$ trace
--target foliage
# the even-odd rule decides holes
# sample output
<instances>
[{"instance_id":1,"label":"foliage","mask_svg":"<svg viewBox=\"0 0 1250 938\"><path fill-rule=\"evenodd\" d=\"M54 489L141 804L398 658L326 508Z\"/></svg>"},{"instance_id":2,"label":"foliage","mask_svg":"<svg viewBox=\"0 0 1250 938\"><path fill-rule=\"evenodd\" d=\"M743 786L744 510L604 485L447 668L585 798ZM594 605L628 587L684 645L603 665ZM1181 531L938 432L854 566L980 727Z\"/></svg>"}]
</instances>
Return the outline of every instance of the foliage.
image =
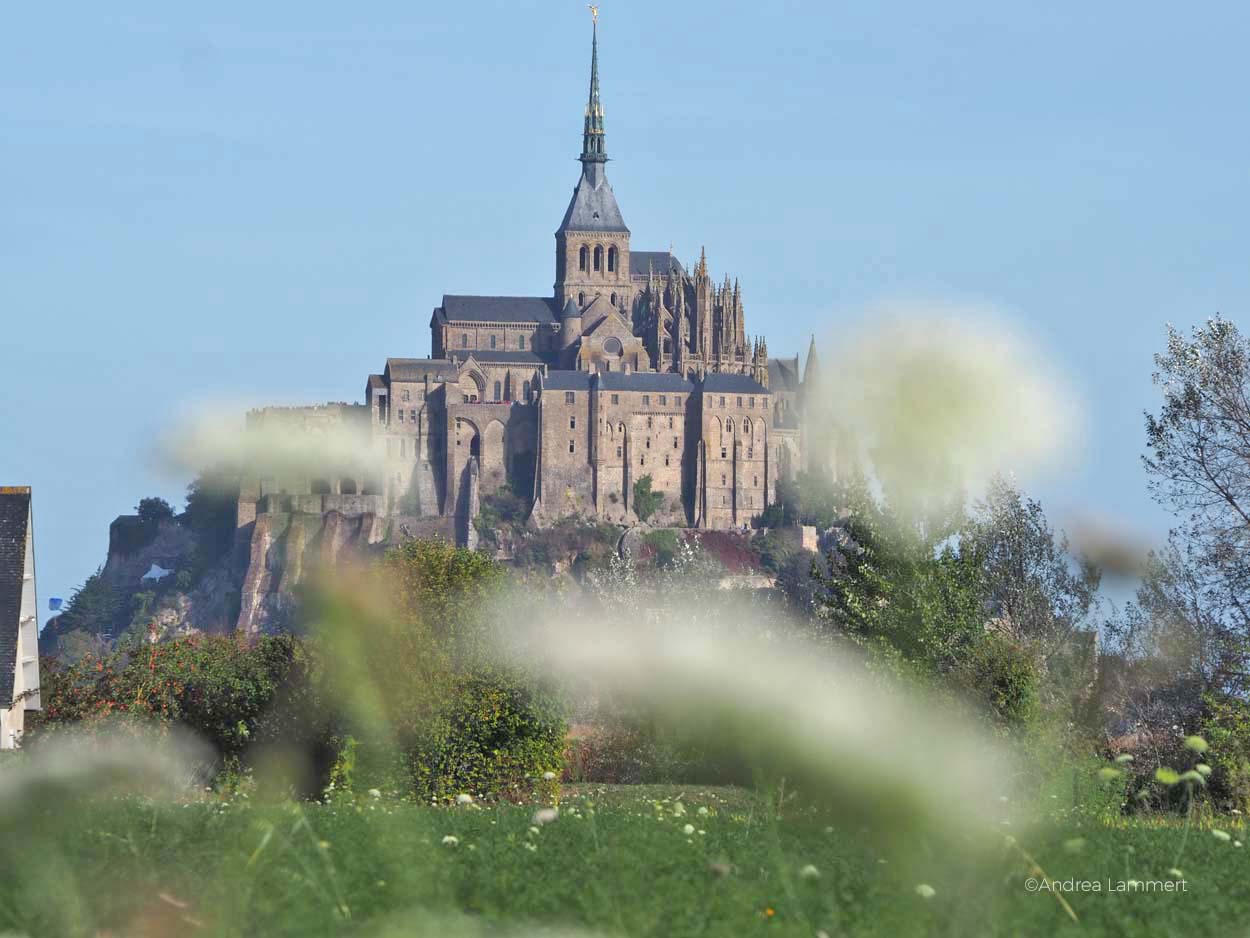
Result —
<instances>
[{"instance_id":1,"label":"foliage","mask_svg":"<svg viewBox=\"0 0 1250 938\"><path fill-rule=\"evenodd\" d=\"M637 479L633 486L633 511L641 521L645 521L660 508L663 502L663 495L652 490L653 479L649 473Z\"/></svg>"},{"instance_id":2,"label":"foliage","mask_svg":"<svg viewBox=\"0 0 1250 938\"><path fill-rule=\"evenodd\" d=\"M1210 744L1211 750L1203 756L1213 769L1208 785L1211 796L1222 809L1250 812L1250 705L1244 700L1226 695L1210 693L1204 699L1205 711L1199 734Z\"/></svg>"},{"instance_id":3,"label":"foliage","mask_svg":"<svg viewBox=\"0 0 1250 938\"><path fill-rule=\"evenodd\" d=\"M367 573L358 591L325 592L317 598L315 635L325 643L331 696L343 702L347 729L358 741L355 777L358 785L398 786L422 799L442 799L468 790L479 795L501 795L560 765L565 726L557 697L540 680L498 659L494 652L492 611L505 583L503 571L485 554L455 547L443 541L412 540L388 551L380 565ZM360 600L371 595L389 599L381 608Z\"/></svg>"},{"instance_id":4,"label":"foliage","mask_svg":"<svg viewBox=\"0 0 1250 938\"><path fill-rule=\"evenodd\" d=\"M613 525L577 517L563 517L552 525L536 530L527 530L514 546L514 562L518 568L540 567L550 568L559 564L567 564L584 569L602 568L616 552L616 544L621 535L621 529Z\"/></svg>"},{"instance_id":5,"label":"foliage","mask_svg":"<svg viewBox=\"0 0 1250 938\"><path fill-rule=\"evenodd\" d=\"M127 598L114 586L103 577L102 570L96 570L72 595L63 612L49 620L40 637L41 648L45 654L54 651L64 655L76 656L90 651L101 635L117 635L129 620Z\"/></svg>"},{"instance_id":6,"label":"foliage","mask_svg":"<svg viewBox=\"0 0 1250 938\"><path fill-rule=\"evenodd\" d=\"M835 524L842 515L842 510L846 507L841 501L843 490L826 475L819 473L800 472L793 478L778 479L776 486L776 498L761 515L755 526L771 528L789 526L797 524L812 525L824 530Z\"/></svg>"},{"instance_id":7,"label":"foliage","mask_svg":"<svg viewBox=\"0 0 1250 938\"><path fill-rule=\"evenodd\" d=\"M643 543L653 554L656 565L664 567L671 566L674 562L681 547L681 539L677 532L669 529L648 532L643 538Z\"/></svg>"},{"instance_id":8,"label":"foliage","mask_svg":"<svg viewBox=\"0 0 1250 938\"><path fill-rule=\"evenodd\" d=\"M1181 614L1163 627L1178 626L1196 639L1191 667L1215 688L1231 692L1245 688L1250 627L1250 461L1250 341L1231 322L1217 317L1194 329L1188 338L1169 326L1167 352L1156 356L1155 384L1163 391L1163 404L1158 414L1145 416L1148 452L1144 459L1154 497L1179 517L1182 523L1161 562L1167 574L1155 578L1164 615ZM1143 612L1149 617L1156 609L1143 604ZM1175 596L1186 601L1183 606L1171 600Z\"/></svg>"},{"instance_id":9,"label":"foliage","mask_svg":"<svg viewBox=\"0 0 1250 938\"><path fill-rule=\"evenodd\" d=\"M495 492L481 497L478 517L474 519L475 527L481 535L493 537L500 528L507 527L516 528L523 525L529 513L530 506L528 501L516 493L511 486L505 485Z\"/></svg>"},{"instance_id":10,"label":"foliage","mask_svg":"<svg viewBox=\"0 0 1250 938\"><path fill-rule=\"evenodd\" d=\"M158 497L148 497L141 499L135 510L138 517L142 522L155 524L161 521L174 519L174 511L167 501Z\"/></svg>"},{"instance_id":11,"label":"foliage","mask_svg":"<svg viewBox=\"0 0 1250 938\"><path fill-rule=\"evenodd\" d=\"M203 737L223 760L243 755L253 740L280 737L290 743L292 726L278 721L274 705L281 696L307 685L310 662L300 642L292 636L263 637L250 647L225 636L197 636L159 644L132 644L98 656L91 654L73 663L43 662L43 710L30 737L33 745L70 726L90 730L115 729L123 725L136 732L182 726Z\"/></svg>"},{"instance_id":12,"label":"foliage","mask_svg":"<svg viewBox=\"0 0 1250 938\"><path fill-rule=\"evenodd\" d=\"M997 723L1016 729L1032 724L1038 713L1040 676L1032 653L1016 644L1009 636L992 633L972 645L959 664L958 680L975 698L979 698Z\"/></svg>"},{"instance_id":13,"label":"foliage","mask_svg":"<svg viewBox=\"0 0 1250 938\"><path fill-rule=\"evenodd\" d=\"M222 465L204 471L188 486L185 511L179 520L196 535L199 554L198 566L205 568L213 565L231 549L236 533L239 477L237 472Z\"/></svg>"}]
</instances>

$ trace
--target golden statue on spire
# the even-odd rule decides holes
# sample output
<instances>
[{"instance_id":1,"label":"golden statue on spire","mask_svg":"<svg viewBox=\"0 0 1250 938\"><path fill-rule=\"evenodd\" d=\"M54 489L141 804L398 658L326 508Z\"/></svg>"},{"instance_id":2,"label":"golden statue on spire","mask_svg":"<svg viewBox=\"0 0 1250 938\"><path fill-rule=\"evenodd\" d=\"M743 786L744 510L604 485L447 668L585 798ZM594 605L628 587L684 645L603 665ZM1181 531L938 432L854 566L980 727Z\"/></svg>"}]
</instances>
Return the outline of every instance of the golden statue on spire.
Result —
<instances>
[{"instance_id":1,"label":"golden statue on spire","mask_svg":"<svg viewBox=\"0 0 1250 938\"><path fill-rule=\"evenodd\" d=\"M588 7L592 13L592 17L593 21L597 24L597 18L599 10L598 6L594 4L589 4Z\"/></svg>"}]
</instances>

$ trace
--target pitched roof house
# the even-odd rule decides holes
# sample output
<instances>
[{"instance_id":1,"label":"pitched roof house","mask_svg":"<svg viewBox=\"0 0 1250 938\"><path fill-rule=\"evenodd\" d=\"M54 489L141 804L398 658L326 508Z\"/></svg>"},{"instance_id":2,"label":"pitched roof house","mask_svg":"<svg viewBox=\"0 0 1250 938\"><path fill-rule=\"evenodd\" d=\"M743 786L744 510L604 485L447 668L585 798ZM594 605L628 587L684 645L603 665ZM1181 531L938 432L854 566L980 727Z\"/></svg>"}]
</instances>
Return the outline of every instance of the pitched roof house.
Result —
<instances>
[{"instance_id":1,"label":"pitched roof house","mask_svg":"<svg viewBox=\"0 0 1250 938\"><path fill-rule=\"evenodd\" d=\"M31 492L30 487L0 487L0 749L17 748L23 733L25 712L40 709L38 648Z\"/></svg>"}]
</instances>

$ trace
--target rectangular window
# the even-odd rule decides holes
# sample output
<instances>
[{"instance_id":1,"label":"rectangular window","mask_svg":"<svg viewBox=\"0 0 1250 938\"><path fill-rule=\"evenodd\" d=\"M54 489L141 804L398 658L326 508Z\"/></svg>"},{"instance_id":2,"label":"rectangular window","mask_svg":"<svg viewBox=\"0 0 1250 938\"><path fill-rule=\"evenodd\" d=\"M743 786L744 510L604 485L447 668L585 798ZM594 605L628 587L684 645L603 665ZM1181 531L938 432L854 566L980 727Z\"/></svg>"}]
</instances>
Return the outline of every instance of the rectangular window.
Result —
<instances>
[{"instance_id":1,"label":"rectangular window","mask_svg":"<svg viewBox=\"0 0 1250 938\"><path fill-rule=\"evenodd\" d=\"M674 401L675 405L677 406L681 406L681 400L680 396L675 396Z\"/></svg>"},{"instance_id":2,"label":"rectangular window","mask_svg":"<svg viewBox=\"0 0 1250 938\"><path fill-rule=\"evenodd\" d=\"M673 448L678 450L679 446L679 438L675 436L673 438Z\"/></svg>"},{"instance_id":3,"label":"rectangular window","mask_svg":"<svg viewBox=\"0 0 1250 938\"><path fill-rule=\"evenodd\" d=\"M489 338L489 345L492 350L496 348L496 336L492 334Z\"/></svg>"},{"instance_id":4,"label":"rectangular window","mask_svg":"<svg viewBox=\"0 0 1250 938\"><path fill-rule=\"evenodd\" d=\"M574 392L570 391L565 391L565 404L571 404L575 402L575 396Z\"/></svg>"},{"instance_id":5,"label":"rectangular window","mask_svg":"<svg viewBox=\"0 0 1250 938\"><path fill-rule=\"evenodd\" d=\"M650 397L648 394L644 394L642 398L642 402L644 406L650 406Z\"/></svg>"},{"instance_id":6,"label":"rectangular window","mask_svg":"<svg viewBox=\"0 0 1250 938\"><path fill-rule=\"evenodd\" d=\"M721 457L722 459L727 458L727 449L723 446L721 449Z\"/></svg>"},{"instance_id":7,"label":"rectangular window","mask_svg":"<svg viewBox=\"0 0 1250 938\"><path fill-rule=\"evenodd\" d=\"M619 404L619 394L611 394L611 404L615 405Z\"/></svg>"},{"instance_id":8,"label":"rectangular window","mask_svg":"<svg viewBox=\"0 0 1250 938\"><path fill-rule=\"evenodd\" d=\"M659 395L659 403L662 407L667 405L667 395Z\"/></svg>"},{"instance_id":9,"label":"rectangular window","mask_svg":"<svg viewBox=\"0 0 1250 938\"><path fill-rule=\"evenodd\" d=\"M743 398L739 395L736 400L737 400L736 406L740 409L743 405Z\"/></svg>"},{"instance_id":10,"label":"rectangular window","mask_svg":"<svg viewBox=\"0 0 1250 938\"><path fill-rule=\"evenodd\" d=\"M670 464L670 459L668 455L665 455L664 460L664 464L667 468Z\"/></svg>"},{"instance_id":11,"label":"rectangular window","mask_svg":"<svg viewBox=\"0 0 1250 938\"><path fill-rule=\"evenodd\" d=\"M576 429L576 416L570 416L569 421L569 429Z\"/></svg>"},{"instance_id":12,"label":"rectangular window","mask_svg":"<svg viewBox=\"0 0 1250 938\"><path fill-rule=\"evenodd\" d=\"M398 423L405 423L405 410L401 408L398 411Z\"/></svg>"},{"instance_id":13,"label":"rectangular window","mask_svg":"<svg viewBox=\"0 0 1250 938\"><path fill-rule=\"evenodd\" d=\"M650 415L647 418L647 428L652 430L653 424L653 419Z\"/></svg>"},{"instance_id":14,"label":"rectangular window","mask_svg":"<svg viewBox=\"0 0 1250 938\"><path fill-rule=\"evenodd\" d=\"M406 389L402 391L402 400L407 403L410 399L410 391Z\"/></svg>"},{"instance_id":15,"label":"rectangular window","mask_svg":"<svg viewBox=\"0 0 1250 938\"><path fill-rule=\"evenodd\" d=\"M722 474L721 481L721 485L724 486L727 484L727 478L725 474Z\"/></svg>"},{"instance_id":16,"label":"rectangular window","mask_svg":"<svg viewBox=\"0 0 1250 938\"><path fill-rule=\"evenodd\" d=\"M749 404L749 408L753 409L755 406L755 398L751 396L748 400Z\"/></svg>"},{"instance_id":17,"label":"rectangular window","mask_svg":"<svg viewBox=\"0 0 1250 938\"><path fill-rule=\"evenodd\" d=\"M570 438L568 445L568 452L571 454L575 453L575 441Z\"/></svg>"},{"instance_id":18,"label":"rectangular window","mask_svg":"<svg viewBox=\"0 0 1250 938\"><path fill-rule=\"evenodd\" d=\"M719 406L722 408L726 407L725 406L725 398L723 395L719 397Z\"/></svg>"},{"instance_id":19,"label":"rectangular window","mask_svg":"<svg viewBox=\"0 0 1250 938\"><path fill-rule=\"evenodd\" d=\"M616 456L620 459L623 455L623 451L621 446L616 446Z\"/></svg>"},{"instance_id":20,"label":"rectangular window","mask_svg":"<svg viewBox=\"0 0 1250 938\"><path fill-rule=\"evenodd\" d=\"M758 476L754 476L753 479L753 486L758 488L759 484Z\"/></svg>"},{"instance_id":21,"label":"rectangular window","mask_svg":"<svg viewBox=\"0 0 1250 938\"><path fill-rule=\"evenodd\" d=\"M640 465L646 466L645 465L645 454L640 456Z\"/></svg>"},{"instance_id":22,"label":"rectangular window","mask_svg":"<svg viewBox=\"0 0 1250 938\"><path fill-rule=\"evenodd\" d=\"M518 348L523 351L526 347L526 336L522 334L518 336Z\"/></svg>"},{"instance_id":23,"label":"rectangular window","mask_svg":"<svg viewBox=\"0 0 1250 938\"><path fill-rule=\"evenodd\" d=\"M646 449L650 449L651 445L651 441L650 437L647 437L645 443L645 447Z\"/></svg>"}]
</instances>

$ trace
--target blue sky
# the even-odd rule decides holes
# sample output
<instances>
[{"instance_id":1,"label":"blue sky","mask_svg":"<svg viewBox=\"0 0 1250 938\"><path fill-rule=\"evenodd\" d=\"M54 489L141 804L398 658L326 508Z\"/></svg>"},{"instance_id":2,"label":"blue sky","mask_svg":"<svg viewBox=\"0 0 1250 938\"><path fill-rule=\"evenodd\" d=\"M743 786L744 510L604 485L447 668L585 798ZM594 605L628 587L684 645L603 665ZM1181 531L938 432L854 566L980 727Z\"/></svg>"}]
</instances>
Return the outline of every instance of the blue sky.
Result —
<instances>
[{"instance_id":1,"label":"blue sky","mask_svg":"<svg viewBox=\"0 0 1250 938\"><path fill-rule=\"evenodd\" d=\"M41 600L70 592L105 559L108 521L151 493L180 504L184 483L153 470L150 441L198 400L295 403L360 399L365 378L389 356L429 354L428 315L444 292L544 295L552 286L554 233L576 178L589 55L589 14L582 2L300 4L296 3L11 5L0 30L0 319L0 483L34 485ZM705 243L713 270L742 278L749 330L766 332L774 356L803 349L812 331L837 338L876 303L900 299L997 307L1064 368L1089 411L1090 433L1077 465L1037 486L1055 510L1093 509L1157 534L1168 521L1149 501L1139 463L1143 408L1154 406L1150 355L1161 348L1166 320L1186 327L1220 310L1245 327L1250 284L1243 229L1250 214L1250 131L1244 117L1246 6L1095 3L696 4L603 2L600 52L611 178L636 247L694 257Z\"/></svg>"}]
</instances>

